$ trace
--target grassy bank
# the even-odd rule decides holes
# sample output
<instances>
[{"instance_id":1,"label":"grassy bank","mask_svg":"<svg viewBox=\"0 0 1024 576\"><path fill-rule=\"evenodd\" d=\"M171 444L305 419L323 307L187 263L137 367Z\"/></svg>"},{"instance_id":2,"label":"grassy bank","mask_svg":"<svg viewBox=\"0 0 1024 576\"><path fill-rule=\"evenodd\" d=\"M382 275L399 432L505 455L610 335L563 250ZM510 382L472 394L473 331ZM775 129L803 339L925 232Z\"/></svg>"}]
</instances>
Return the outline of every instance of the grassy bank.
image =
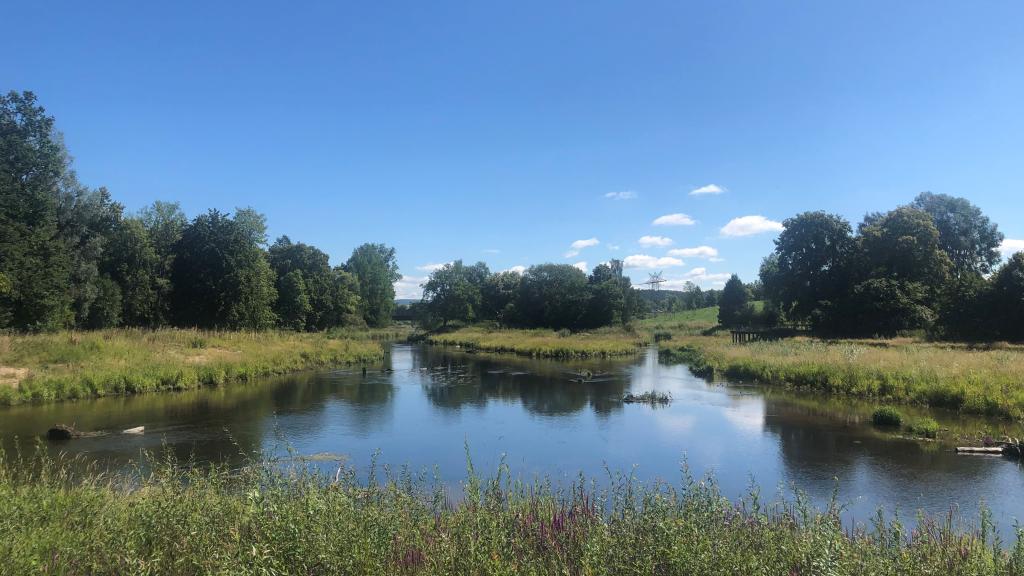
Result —
<instances>
[{"instance_id":1,"label":"grassy bank","mask_svg":"<svg viewBox=\"0 0 1024 576\"><path fill-rule=\"evenodd\" d=\"M588 332L570 333L544 330L490 329L477 327L468 327L449 332L426 335L426 340L432 344L451 346L456 345L470 349L489 352L510 353L534 357L567 358L606 357L635 354L648 340L646 335L615 328L607 328Z\"/></svg>"},{"instance_id":2,"label":"grassy bank","mask_svg":"<svg viewBox=\"0 0 1024 576\"><path fill-rule=\"evenodd\" d=\"M837 505L816 511L801 500L765 504L754 494L737 503L721 497L712 481L685 481L678 487L664 485L646 488L621 479L605 490L581 486L559 491L546 483L526 484L508 481L506 475L485 482L470 473L458 499L408 477L367 484L358 482L351 470L341 469L328 477L258 465L233 474L223 470L180 469L167 462L142 479L94 474L76 476L56 462L16 462L0 461L0 555L9 574L667 574L894 575L923 574L1021 574L1024 569L1024 550L1019 539L1004 546L994 540L992 526L985 521L974 531L955 522L922 520L916 531L882 519L853 530L841 524Z\"/></svg>"},{"instance_id":3,"label":"grassy bank","mask_svg":"<svg viewBox=\"0 0 1024 576\"><path fill-rule=\"evenodd\" d=\"M779 341L734 345L727 333L710 336L675 334L671 340L661 342L661 358L687 363L695 372L710 376L715 375L831 394L849 395L889 402L907 402L952 409L968 413L1019 419L1024 417L1024 347L1006 345L977 348L960 344L920 342L908 339L890 340L852 340L826 341L803 337Z\"/></svg>"},{"instance_id":4,"label":"grassy bank","mask_svg":"<svg viewBox=\"0 0 1024 576\"><path fill-rule=\"evenodd\" d=\"M311 368L373 362L382 359L385 350L379 340L392 335L381 331L359 331L324 334L281 332L246 333L164 329L158 330L136 330L132 329L28 335L0 335L0 405L73 399L164 390L178 390L226 383Z\"/></svg>"}]
</instances>

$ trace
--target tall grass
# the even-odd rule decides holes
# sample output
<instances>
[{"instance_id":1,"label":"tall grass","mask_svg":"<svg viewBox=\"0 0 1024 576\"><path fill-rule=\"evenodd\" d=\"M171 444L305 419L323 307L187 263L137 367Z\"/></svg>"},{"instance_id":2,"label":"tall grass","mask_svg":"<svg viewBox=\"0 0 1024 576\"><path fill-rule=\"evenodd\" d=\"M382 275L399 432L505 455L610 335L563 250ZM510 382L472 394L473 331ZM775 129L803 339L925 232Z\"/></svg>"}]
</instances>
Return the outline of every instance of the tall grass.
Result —
<instances>
[{"instance_id":1,"label":"tall grass","mask_svg":"<svg viewBox=\"0 0 1024 576\"><path fill-rule=\"evenodd\" d=\"M963 412L1018 419L1024 417L1024 347L1007 345L978 348L960 344L919 342L907 339L886 341L825 341L807 338L736 345L726 336L685 336L664 342L661 354L664 359L686 362L698 373L709 376L716 374L735 379L752 380L833 394L843 394L889 401L917 403L929 406L949 408Z\"/></svg>"},{"instance_id":2,"label":"tall grass","mask_svg":"<svg viewBox=\"0 0 1024 576\"><path fill-rule=\"evenodd\" d=\"M210 386L310 368L380 361L385 351L379 340L389 334L369 331L327 334L311 334L288 332L225 332L165 329L157 330L124 329L89 332L64 332L49 334L0 336L0 366L17 371L18 379L0 382L0 405L73 399Z\"/></svg>"},{"instance_id":3,"label":"tall grass","mask_svg":"<svg viewBox=\"0 0 1024 576\"><path fill-rule=\"evenodd\" d=\"M844 526L836 502L819 511L802 497L763 503L756 489L736 503L721 496L713 479L696 480L685 475L680 485L640 485L629 478L613 475L604 489L582 479L572 486L557 489L548 482L515 482L503 466L492 479L481 479L471 467L458 495L407 472L364 482L346 467L324 476L306 469L256 464L234 472L222 467L183 467L168 458L144 475L75 474L66 462L36 456L25 459L0 457L0 571L11 574L510 574L758 574L805 575L1024 574L1024 548L1019 537L1006 548L996 538L987 514L975 530L950 516L942 520L921 518L914 530L879 515L871 525Z\"/></svg>"},{"instance_id":4,"label":"tall grass","mask_svg":"<svg viewBox=\"0 0 1024 576\"><path fill-rule=\"evenodd\" d=\"M573 333L544 330L491 329L479 327L469 327L449 332L428 335L426 339L431 344L466 347L472 350L513 353L532 357L573 358L623 356L637 353L649 340L646 335L618 328L606 328L588 332Z\"/></svg>"}]
</instances>

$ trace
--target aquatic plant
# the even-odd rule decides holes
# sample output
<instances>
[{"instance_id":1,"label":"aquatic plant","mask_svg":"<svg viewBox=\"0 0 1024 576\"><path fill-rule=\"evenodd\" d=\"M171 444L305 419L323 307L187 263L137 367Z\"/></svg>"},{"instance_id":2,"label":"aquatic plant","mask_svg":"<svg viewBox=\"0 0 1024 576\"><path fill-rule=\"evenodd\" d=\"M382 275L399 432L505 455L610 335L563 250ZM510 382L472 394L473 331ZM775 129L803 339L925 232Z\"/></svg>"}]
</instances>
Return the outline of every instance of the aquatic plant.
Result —
<instances>
[{"instance_id":1,"label":"aquatic plant","mask_svg":"<svg viewBox=\"0 0 1024 576\"><path fill-rule=\"evenodd\" d=\"M872 423L877 426L900 426L902 422L902 416L899 411L894 408L888 406L884 406L875 410L872 414Z\"/></svg>"},{"instance_id":2,"label":"aquatic plant","mask_svg":"<svg viewBox=\"0 0 1024 576\"><path fill-rule=\"evenodd\" d=\"M932 439L937 438L939 430L939 426L938 422L931 418L923 418L910 423L907 427L907 431L913 435Z\"/></svg>"},{"instance_id":3,"label":"aquatic plant","mask_svg":"<svg viewBox=\"0 0 1024 576\"><path fill-rule=\"evenodd\" d=\"M1022 574L1024 555L1020 534L1007 548L994 534L991 516L983 513L977 529L950 515L942 519L919 517L914 528L879 514L871 524L846 525L841 519L842 506L834 499L821 510L810 505L805 495L765 503L754 489L738 502L724 497L712 477L696 479L685 473L679 484L639 484L632 476L612 474L602 487L583 479L561 488L548 480L518 482L504 465L490 478L479 477L470 464L459 493L410 473L363 476L344 466L323 475L307 464L286 467L256 460L240 468L183 465L169 456L148 462L144 472L105 474L96 469L81 471L74 462L37 456L0 458L0 551L4 573L15 574L507 574L821 574L849 575L878 574Z\"/></svg>"}]
</instances>

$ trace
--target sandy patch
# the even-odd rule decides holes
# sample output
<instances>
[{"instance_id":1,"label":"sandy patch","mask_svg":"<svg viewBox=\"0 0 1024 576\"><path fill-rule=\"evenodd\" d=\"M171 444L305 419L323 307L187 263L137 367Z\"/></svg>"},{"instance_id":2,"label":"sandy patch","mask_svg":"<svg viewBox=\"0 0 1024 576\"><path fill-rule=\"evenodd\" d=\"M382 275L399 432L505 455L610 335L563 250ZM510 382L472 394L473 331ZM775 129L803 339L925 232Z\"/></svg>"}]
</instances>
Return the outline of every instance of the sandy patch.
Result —
<instances>
[{"instance_id":1,"label":"sandy patch","mask_svg":"<svg viewBox=\"0 0 1024 576\"><path fill-rule=\"evenodd\" d=\"M6 386L9 387L17 388L21 381L28 377L29 373L29 370L25 368L16 368L4 366L0 366L0 387Z\"/></svg>"}]
</instances>

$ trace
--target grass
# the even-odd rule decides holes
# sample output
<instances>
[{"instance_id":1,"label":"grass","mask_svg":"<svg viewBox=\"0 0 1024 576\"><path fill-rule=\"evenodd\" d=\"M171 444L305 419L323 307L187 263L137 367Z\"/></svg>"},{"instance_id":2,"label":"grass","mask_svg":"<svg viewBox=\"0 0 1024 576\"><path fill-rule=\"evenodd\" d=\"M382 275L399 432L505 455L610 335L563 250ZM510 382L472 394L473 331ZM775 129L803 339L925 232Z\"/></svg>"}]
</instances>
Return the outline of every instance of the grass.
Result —
<instances>
[{"instance_id":1,"label":"grass","mask_svg":"<svg viewBox=\"0 0 1024 576\"><path fill-rule=\"evenodd\" d=\"M930 418L922 418L924 419L916 420L907 426L907 430L911 435L932 439L937 439L940 428L938 422Z\"/></svg>"},{"instance_id":2,"label":"grass","mask_svg":"<svg viewBox=\"0 0 1024 576\"><path fill-rule=\"evenodd\" d=\"M89 332L64 332L49 334L0 336L0 365L16 376L0 381L0 405L64 400L212 386L305 369L380 361L385 351L379 340L397 335L382 331L358 331L327 334L312 334L288 332L221 332L165 329L157 330L124 329Z\"/></svg>"},{"instance_id":3,"label":"grass","mask_svg":"<svg viewBox=\"0 0 1024 576\"><path fill-rule=\"evenodd\" d=\"M888 402L912 403L955 410L965 413L1016 419L1024 418L1024 346L1001 344L979 347L955 343L936 343L905 339L883 340L844 340L828 341L805 337L740 345L732 344L728 334L694 335L692 324L671 339L660 342L662 359L688 363L696 373L709 377L719 375L732 379L753 381L824 393L856 396Z\"/></svg>"},{"instance_id":4,"label":"grass","mask_svg":"<svg viewBox=\"0 0 1024 576\"><path fill-rule=\"evenodd\" d=\"M872 415L872 423L877 426L901 426L903 419L899 411L891 407L885 406L875 410Z\"/></svg>"},{"instance_id":5,"label":"grass","mask_svg":"<svg viewBox=\"0 0 1024 576\"><path fill-rule=\"evenodd\" d=\"M634 354L649 341L644 334L617 328L606 328L593 331L573 333L544 330L493 329L479 327L468 327L449 332L432 334L426 337L428 343L447 346L459 346L470 349L488 352L511 353L533 357L566 358L608 357Z\"/></svg>"},{"instance_id":6,"label":"grass","mask_svg":"<svg viewBox=\"0 0 1024 576\"><path fill-rule=\"evenodd\" d=\"M612 475L605 489L583 480L563 489L544 481L512 481L505 466L491 479L481 479L470 466L459 495L407 473L360 482L352 469L342 467L326 477L304 468L255 464L234 472L221 467L195 468L164 459L143 475L76 473L69 462L34 456L25 459L0 457L0 549L6 574L409 574L430 575L663 574L900 575L929 574L1024 574L1024 549L1020 535L1006 547L995 538L990 516L984 512L976 529L950 516L942 520L921 518L913 531L879 513L869 525L843 526L838 503L815 510L803 496L763 503L755 487L739 502L723 498L712 478L696 480L685 474L679 485L641 485L628 477Z\"/></svg>"}]
</instances>

